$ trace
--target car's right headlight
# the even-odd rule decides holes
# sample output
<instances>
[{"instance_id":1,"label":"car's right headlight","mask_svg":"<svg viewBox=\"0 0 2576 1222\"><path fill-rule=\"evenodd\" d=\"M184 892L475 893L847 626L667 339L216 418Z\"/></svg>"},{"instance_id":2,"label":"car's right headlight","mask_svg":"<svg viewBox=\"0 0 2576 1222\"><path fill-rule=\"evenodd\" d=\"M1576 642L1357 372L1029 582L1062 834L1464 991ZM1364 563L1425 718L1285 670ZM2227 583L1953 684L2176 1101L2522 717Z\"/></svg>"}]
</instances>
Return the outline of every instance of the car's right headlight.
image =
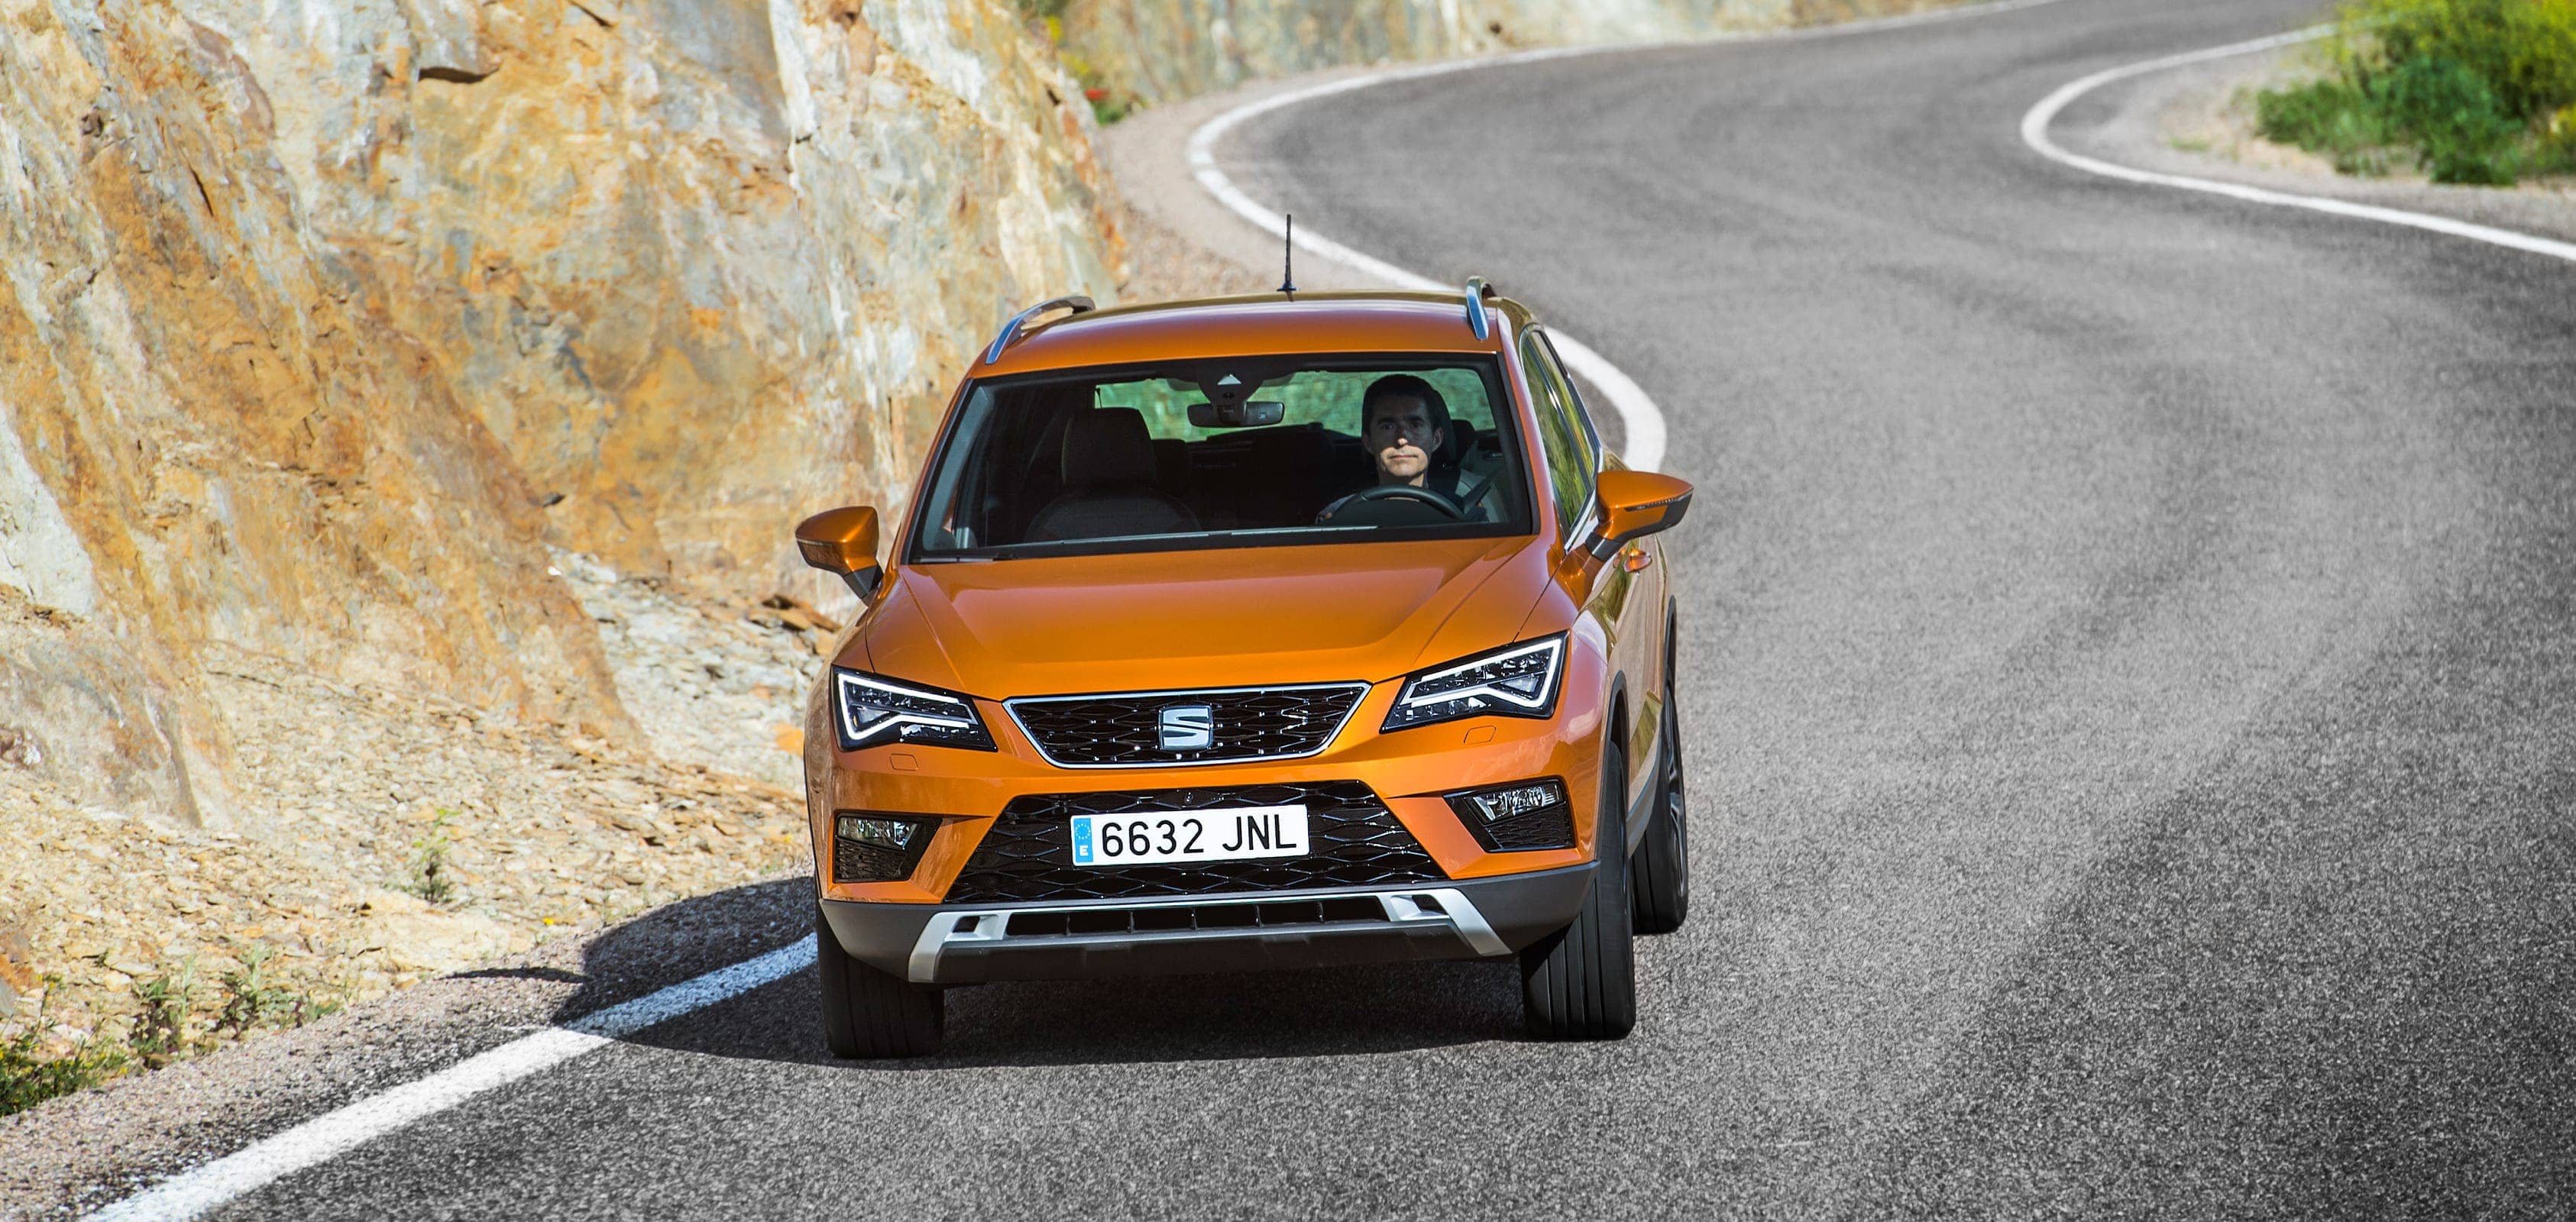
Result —
<instances>
[{"instance_id":1,"label":"car's right headlight","mask_svg":"<svg viewBox=\"0 0 2576 1222\"><path fill-rule=\"evenodd\" d=\"M996 745L968 696L897 682L859 671L835 667L832 672L836 721L843 751L897 742L993 751Z\"/></svg>"},{"instance_id":2,"label":"car's right headlight","mask_svg":"<svg viewBox=\"0 0 2576 1222\"><path fill-rule=\"evenodd\" d=\"M1552 715L1560 684L1566 635L1562 634L1504 647L1407 676L1382 728L1390 731L1473 716L1495 715L1542 718Z\"/></svg>"}]
</instances>

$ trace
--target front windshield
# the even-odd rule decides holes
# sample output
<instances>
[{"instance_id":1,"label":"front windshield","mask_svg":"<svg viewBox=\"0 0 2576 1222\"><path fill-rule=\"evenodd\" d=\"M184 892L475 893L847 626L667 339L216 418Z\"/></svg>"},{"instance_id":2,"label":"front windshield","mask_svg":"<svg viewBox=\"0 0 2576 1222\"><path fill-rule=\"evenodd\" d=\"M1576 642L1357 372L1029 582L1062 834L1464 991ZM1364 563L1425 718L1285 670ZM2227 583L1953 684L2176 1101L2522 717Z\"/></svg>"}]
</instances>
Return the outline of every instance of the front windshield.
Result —
<instances>
[{"instance_id":1,"label":"front windshield","mask_svg":"<svg viewBox=\"0 0 2576 1222\"><path fill-rule=\"evenodd\" d=\"M981 383L973 388L938 459L914 534L914 561L1530 533L1528 491L1498 370L1490 361L1292 357L1240 357L1032 376Z\"/></svg>"}]
</instances>

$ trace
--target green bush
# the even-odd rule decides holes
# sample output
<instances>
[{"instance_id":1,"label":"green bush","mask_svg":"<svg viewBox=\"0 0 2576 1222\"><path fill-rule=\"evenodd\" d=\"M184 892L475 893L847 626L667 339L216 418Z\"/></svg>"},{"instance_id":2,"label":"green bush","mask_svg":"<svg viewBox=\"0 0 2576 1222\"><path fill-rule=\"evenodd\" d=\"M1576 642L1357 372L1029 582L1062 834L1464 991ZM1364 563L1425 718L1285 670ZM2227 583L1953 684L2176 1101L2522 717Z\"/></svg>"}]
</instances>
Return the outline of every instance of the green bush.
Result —
<instances>
[{"instance_id":1,"label":"green bush","mask_svg":"<svg viewBox=\"0 0 2576 1222\"><path fill-rule=\"evenodd\" d=\"M2327 79L2257 95L2258 123L2264 137L2329 156L2344 173L2384 173L2390 154L2409 155L2438 182L2510 185L2524 172L2552 173L2576 169L2576 138L2564 116L2576 102L2576 0L2356 0L2342 12L2330 50L2335 70Z\"/></svg>"},{"instance_id":2,"label":"green bush","mask_svg":"<svg viewBox=\"0 0 2576 1222\"><path fill-rule=\"evenodd\" d=\"M2385 148L2396 137L2362 90L2339 79L2329 79L2287 89L2264 91L2256 97L2259 132L2267 139L2304 148L2330 157L2343 173L2376 175L2387 172Z\"/></svg>"},{"instance_id":3,"label":"green bush","mask_svg":"<svg viewBox=\"0 0 2576 1222\"><path fill-rule=\"evenodd\" d=\"M2420 144L2424 164L2435 181L2505 186L2513 183L2521 138L2528 134L2528 125L2507 117L2499 95L2478 72L2455 60L2416 56L2373 81L2373 90L2392 128Z\"/></svg>"},{"instance_id":4,"label":"green bush","mask_svg":"<svg viewBox=\"0 0 2576 1222\"><path fill-rule=\"evenodd\" d=\"M46 1026L46 1010L62 982L57 976L46 978L45 1002L24 1031L0 1042L0 1117L11 1115L58 1096L70 1094L126 1072L134 1065L126 1050L106 1041L85 1038L67 1054L49 1057L44 1055L42 1033Z\"/></svg>"},{"instance_id":5,"label":"green bush","mask_svg":"<svg viewBox=\"0 0 2576 1222\"><path fill-rule=\"evenodd\" d=\"M2386 64L2404 65L2419 60L2446 61L2472 73L2494 92L2501 115L2526 125L2576 101L2576 0L2358 0L2341 21L2347 33L2362 25L2377 40Z\"/></svg>"},{"instance_id":6,"label":"green bush","mask_svg":"<svg viewBox=\"0 0 2576 1222\"><path fill-rule=\"evenodd\" d=\"M40 1054L40 1034L31 1030L0 1044L0 1116L11 1115L58 1096L70 1094L126 1072L132 1065L124 1051L109 1043L85 1042L68 1054L47 1058Z\"/></svg>"}]
</instances>

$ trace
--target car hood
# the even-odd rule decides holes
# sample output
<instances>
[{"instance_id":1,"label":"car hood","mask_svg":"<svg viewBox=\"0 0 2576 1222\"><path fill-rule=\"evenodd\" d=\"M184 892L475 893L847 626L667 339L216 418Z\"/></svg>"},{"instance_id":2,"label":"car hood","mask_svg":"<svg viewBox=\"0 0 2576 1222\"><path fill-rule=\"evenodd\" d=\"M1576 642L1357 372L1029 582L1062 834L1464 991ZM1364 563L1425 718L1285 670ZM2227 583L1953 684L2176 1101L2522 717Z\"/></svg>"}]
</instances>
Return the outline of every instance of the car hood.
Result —
<instances>
[{"instance_id":1,"label":"car hood","mask_svg":"<svg viewBox=\"0 0 2576 1222\"><path fill-rule=\"evenodd\" d=\"M898 566L887 594L852 638L848 663L895 677L993 699L1053 694L1386 679L1459 655L1508 643L1550 580L1545 547L1535 538L1523 537L1214 550Z\"/></svg>"}]
</instances>

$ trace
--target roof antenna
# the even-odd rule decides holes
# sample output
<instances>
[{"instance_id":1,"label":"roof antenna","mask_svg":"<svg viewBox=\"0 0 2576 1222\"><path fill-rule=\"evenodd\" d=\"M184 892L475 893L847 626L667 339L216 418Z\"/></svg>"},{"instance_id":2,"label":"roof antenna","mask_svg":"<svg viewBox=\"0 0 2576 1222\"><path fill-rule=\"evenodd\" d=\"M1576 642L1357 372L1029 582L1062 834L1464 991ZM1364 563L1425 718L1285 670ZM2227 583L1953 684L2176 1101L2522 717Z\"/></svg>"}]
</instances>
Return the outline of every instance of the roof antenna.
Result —
<instances>
[{"instance_id":1,"label":"roof antenna","mask_svg":"<svg viewBox=\"0 0 2576 1222\"><path fill-rule=\"evenodd\" d=\"M1297 291L1293 281L1293 213L1284 217L1286 224L1283 236L1283 282L1277 291L1283 294L1292 295Z\"/></svg>"}]
</instances>

